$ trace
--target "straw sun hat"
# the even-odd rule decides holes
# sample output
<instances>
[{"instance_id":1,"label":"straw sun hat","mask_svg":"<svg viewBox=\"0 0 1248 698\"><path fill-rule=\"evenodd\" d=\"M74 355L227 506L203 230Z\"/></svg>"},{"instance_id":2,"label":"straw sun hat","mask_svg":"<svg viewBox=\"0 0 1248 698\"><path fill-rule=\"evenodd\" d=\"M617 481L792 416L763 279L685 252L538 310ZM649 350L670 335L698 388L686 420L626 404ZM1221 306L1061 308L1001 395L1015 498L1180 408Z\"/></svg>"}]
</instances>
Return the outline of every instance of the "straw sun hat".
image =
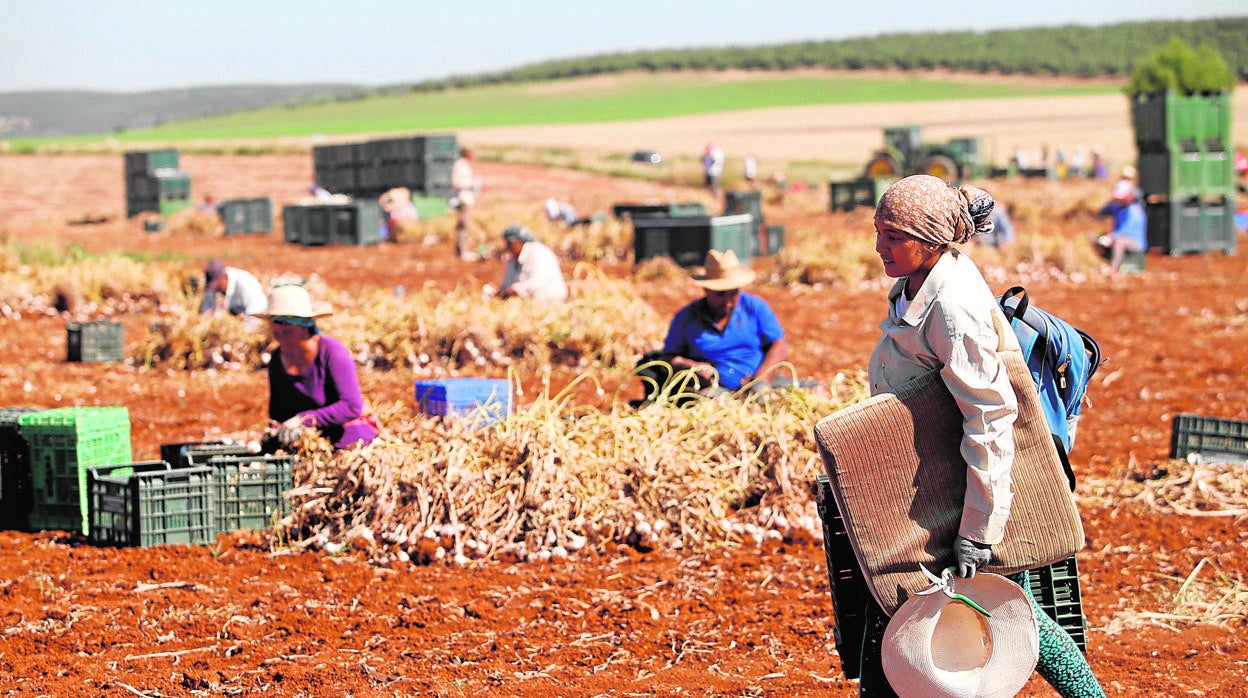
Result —
<instances>
[{"instance_id":1,"label":"straw sun hat","mask_svg":"<svg viewBox=\"0 0 1248 698\"><path fill-rule=\"evenodd\" d=\"M942 578L927 573L933 585L909 598L890 619L883 639L882 664L889 683L900 698L1005 698L1016 695L1027 682L1037 663L1039 646L1038 627L1028 592L1003 576L981 572L970 578L956 578L947 570ZM968 599L983 610L978 610L962 598Z\"/></svg>"},{"instance_id":2,"label":"straw sun hat","mask_svg":"<svg viewBox=\"0 0 1248 698\"><path fill-rule=\"evenodd\" d=\"M307 291L304 287L296 285L281 285L273 288L270 292L268 298L268 312L254 314L262 318L283 317L314 318L330 315L333 311L328 305L323 303L313 304Z\"/></svg>"},{"instance_id":3,"label":"straw sun hat","mask_svg":"<svg viewBox=\"0 0 1248 698\"><path fill-rule=\"evenodd\" d=\"M747 266L742 265L734 250L721 251L709 250L703 268L695 271L691 277L694 284L705 289L719 291L738 289L752 282L756 277L756 273Z\"/></svg>"}]
</instances>

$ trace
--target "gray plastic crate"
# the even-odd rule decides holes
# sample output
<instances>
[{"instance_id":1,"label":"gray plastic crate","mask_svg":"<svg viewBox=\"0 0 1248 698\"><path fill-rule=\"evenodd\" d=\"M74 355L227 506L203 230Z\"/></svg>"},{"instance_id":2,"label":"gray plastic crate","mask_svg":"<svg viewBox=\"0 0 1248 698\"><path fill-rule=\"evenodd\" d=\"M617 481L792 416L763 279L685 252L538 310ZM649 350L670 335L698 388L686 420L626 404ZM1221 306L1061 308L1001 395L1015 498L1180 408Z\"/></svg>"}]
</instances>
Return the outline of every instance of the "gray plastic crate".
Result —
<instances>
[{"instance_id":1,"label":"gray plastic crate","mask_svg":"<svg viewBox=\"0 0 1248 698\"><path fill-rule=\"evenodd\" d=\"M224 224L224 235L260 233L268 234L272 232L273 226L273 221L271 200L267 197L246 199L235 199L224 201L218 206L218 212Z\"/></svg>"},{"instance_id":2,"label":"gray plastic crate","mask_svg":"<svg viewBox=\"0 0 1248 698\"><path fill-rule=\"evenodd\" d=\"M175 468L162 460L138 463L106 466L95 466L88 468L90 539L100 545L148 547L169 544L205 544L215 539L214 512L212 502L212 471L206 467Z\"/></svg>"},{"instance_id":3,"label":"gray plastic crate","mask_svg":"<svg viewBox=\"0 0 1248 698\"><path fill-rule=\"evenodd\" d=\"M658 218L641 217L632 219L634 235L633 247L635 264L653 257L669 257L682 267L692 267L704 264L708 252L712 249L722 251L733 250L742 264L750 264L757 243L753 217L747 213L738 215L710 217L702 216Z\"/></svg>"},{"instance_id":4,"label":"gray plastic crate","mask_svg":"<svg viewBox=\"0 0 1248 698\"><path fill-rule=\"evenodd\" d=\"M121 323L109 321L85 322L76 322L72 321L67 323L67 362L114 362L124 360L124 327Z\"/></svg>"},{"instance_id":5,"label":"gray plastic crate","mask_svg":"<svg viewBox=\"0 0 1248 698\"><path fill-rule=\"evenodd\" d=\"M1170 451L1170 458L1185 459L1198 455L1203 461L1241 463L1248 463L1248 421L1209 417L1191 414L1181 414L1173 417Z\"/></svg>"}]
</instances>

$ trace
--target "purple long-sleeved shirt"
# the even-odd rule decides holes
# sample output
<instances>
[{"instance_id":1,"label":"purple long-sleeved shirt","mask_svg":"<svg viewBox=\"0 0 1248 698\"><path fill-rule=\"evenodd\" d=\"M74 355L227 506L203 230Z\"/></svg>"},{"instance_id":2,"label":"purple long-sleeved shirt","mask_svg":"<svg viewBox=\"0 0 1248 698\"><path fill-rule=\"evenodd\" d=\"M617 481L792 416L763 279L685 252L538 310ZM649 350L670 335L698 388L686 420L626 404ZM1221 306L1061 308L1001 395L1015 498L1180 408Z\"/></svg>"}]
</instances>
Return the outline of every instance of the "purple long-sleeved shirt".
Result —
<instances>
[{"instance_id":1,"label":"purple long-sleeved shirt","mask_svg":"<svg viewBox=\"0 0 1248 698\"><path fill-rule=\"evenodd\" d=\"M276 350L269 363L270 396L269 417L281 423L298 414L305 425L314 426L339 449L359 442L370 443L378 433L371 423L359 419L363 410L363 400L353 359L345 347L338 341L322 334L316 356L306 372L293 376L287 373L281 360L281 349Z\"/></svg>"}]
</instances>

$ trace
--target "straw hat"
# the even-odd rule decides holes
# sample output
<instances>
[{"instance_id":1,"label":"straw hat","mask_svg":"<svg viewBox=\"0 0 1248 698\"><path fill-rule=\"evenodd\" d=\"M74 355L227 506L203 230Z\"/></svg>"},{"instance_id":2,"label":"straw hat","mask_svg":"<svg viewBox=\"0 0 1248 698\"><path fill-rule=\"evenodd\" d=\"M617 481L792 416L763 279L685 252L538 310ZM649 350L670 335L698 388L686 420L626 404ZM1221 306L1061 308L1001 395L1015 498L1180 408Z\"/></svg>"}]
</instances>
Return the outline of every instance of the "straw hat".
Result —
<instances>
[{"instance_id":1,"label":"straw hat","mask_svg":"<svg viewBox=\"0 0 1248 698\"><path fill-rule=\"evenodd\" d=\"M691 277L694 284L705 289L720 291L738 289L752 282L756 277L756 273L747 266L741 264L735 252L731 249L724 252L710 250L707 255L704 268L694 272Z\"/></svg>"},{"instance_id":2,"label":"straw hat","mask_svg":"<svg viewBox=\"0 0 1248 698\"><path fill-rule=\"evenodd\" d=\"M281 285L273 288L270 292L268 298L268 312L254 314L263 318L282 317L314 318L331 315L333 311L327 304L319 303L314 307L307 290L303 286L293 285Z\"/></svg>"},{"instance_id":3,"label":"straw hat","mask_svg":"<svg viewBox=\"0 0 1248 698\"><path fill-rule=\"evenodd\" d=\"M1028 681L1037 663L1039 647L1038 627L1029 593L1005 577L989 573L979 573L968 579L956 578L947 570L942 579L928 573L933 586L909 598L890 619L883 639L882 664L889 683L900 698L989 698L1014 696ZM962 595L981 607L985 614L954 596Z\"/></svg>"}]
</instances>

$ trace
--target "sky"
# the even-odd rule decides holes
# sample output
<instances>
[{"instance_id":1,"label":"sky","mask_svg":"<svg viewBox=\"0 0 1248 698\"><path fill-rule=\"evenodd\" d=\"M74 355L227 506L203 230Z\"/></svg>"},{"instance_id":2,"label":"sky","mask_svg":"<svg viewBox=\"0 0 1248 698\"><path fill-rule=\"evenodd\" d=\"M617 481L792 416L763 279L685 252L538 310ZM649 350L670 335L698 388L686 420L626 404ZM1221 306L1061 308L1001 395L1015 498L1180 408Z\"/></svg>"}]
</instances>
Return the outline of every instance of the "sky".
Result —
<instances>
[{"instance_id":1,"label":"sky","mask_svg":"<svg viewBox=\"0 0 1248 698\"><path fill-rule=\"evenodd\" d=\"M119 92L240 84L348 83L372 86L392 85L505 70L547 60L651 49L762 45L809 40L832 40L899 32L1008 29L1071 24L1094 26L1130 21L1206 19L1248 15L1244 0L1022 0L966 1L752 0L349 0L205 0L0 0L0 91L79 89Z\"/></svg>"}]
</instances>

